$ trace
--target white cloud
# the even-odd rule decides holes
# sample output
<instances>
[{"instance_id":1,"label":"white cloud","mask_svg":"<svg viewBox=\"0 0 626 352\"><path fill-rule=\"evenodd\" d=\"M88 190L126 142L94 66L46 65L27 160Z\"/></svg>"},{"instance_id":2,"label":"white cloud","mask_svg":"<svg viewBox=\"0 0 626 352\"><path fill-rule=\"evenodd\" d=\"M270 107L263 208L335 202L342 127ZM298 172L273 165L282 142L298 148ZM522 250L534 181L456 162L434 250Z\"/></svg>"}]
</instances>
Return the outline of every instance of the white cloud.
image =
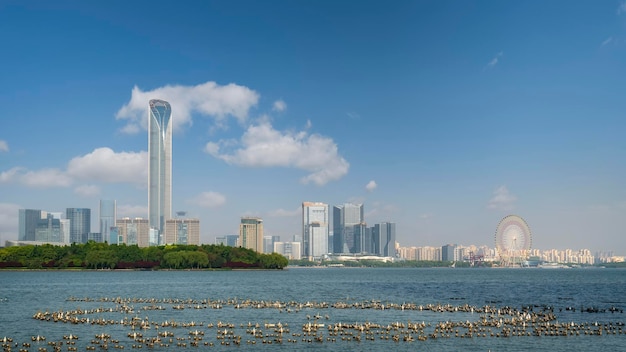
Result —
<instances>
[{"instance_id":1,"label":"white cloud","mask_svg":"<svg viewBox=\"0 0 626 352\"><path fill-rule=\"evenodd\" d=\"M3 241L10 239L18 239L18 231L19 211L22 207L16 204L6 203L0 203L0 232ZM14 235L10 237L10 238L6 235ZM4 243L1 243L0 245L4 246Z\"/></svg>"},{"instance_id":2,"label":"white cloud","mask_svg":"<svg viewBox=\"0 0 626 352\"><path fill-rule=\"evenodd\" d=\"M601 46L605 46L612 42L613 38L614 37L610 37L606 39L602 42Z\"/></svg>"},{"instance_id":3,"label":"white cloud","mask_svg":"<svg viewBox=\"0 0 626 352\"><path fill-rule=\"evenodd\" d=\"M147 183L148 155L146 151L136 152L122 152L116 153L112 149L105 147L94 149L93 152L74 158L68 163L67 174L77 179L110 183L131 183L139 185L144 185Z\"/></svg>"},{"instance_id":4,"label":"white cloud","mask_svg":"<svg viewBox=\"0 0 626 352\"><path fill-rule=\"evenodd\" d=\"M29 187L43 188L52 187L69 187L73 181L66 173L58 169L51 168L49 169L43 169L36 171L27 171L19 176L19 182Z\"/></svg>"},{"instance_id":5,"label":"white cloud","mask_svg":"<svg viewBox=\"0 0 626 352\"><path fill-rule=\"evenodd\" d=\"M287 104L282 100L278 100L274 102L273 106L273 110L278 112L282 112L286 110L287 106Z\"/></svg>"},{"instance_id":6,"label":"white cloud","mask_svg":"<svg viewBox=\"0 0 626 352\"><path fill-rule=\"evenodd\" d=\"M498 64L500 57L502 57L503 53L502 51L497 54L496 55L487 65L489 67L493 67Z\"/></svg>"},{"instance_id":7,"label":"white cloud","mask_svg":"<svg viewBox=\"0 0 626 352\"><path fill-rule=\"evenodd\" d=\"M301 216L302 212L302 207L298 207L298 208L291 210L286 210L281 208L269 212L268 215L271 217L290 217Z\"/></svg>"},{"instance_id":8,"label":"white cloud","mask_svg":"<svg viewBox=\"0 0 626 352\"><path fill-rule=\"evenodd\" d=\"M0 182L5 183L18 183L30 187L37 188L60 187L69 187L73 182L72 178L70 177L64 172L58 169L53 168L43 169L36 171L29 171L22 167L15 167L1 173L0 174Z\"/></svg>"},{"instance_id":9,"label":"white cloud","mask_svg":"<svg viewBox=\"0 0 626 352\"><path fill-rule=\"evenodd\" d=\"M167 101L171 104L173 128L175 132L181 127L192 123L192 114L196 113L213 117L218 125L223 125L227 116L233 116L240 122L244 122L250 109L258 103L259 94L249 88L231 83L231 84L221 86L214 82L209 81L195 86L168 85L145 92L136 86L132 89L130 101L119 109L116 115L117 119L128 119L127 125L121 131L127 133L135 133L147 128L148 106L150 99L162 99Z\"/></svg>"},{"instance_id":10,"label":"white cloud","mask_svg":"<svg viewBox=\"0 0 626 352\"><path fill-rule=\"evenodd\" d=\"M9 150L8 143L6 141L2 140L0 140L0 152L8 152Z\"/></svg>"},{"instance_id":11,"label":"white cloud","mask_svg":"<svg viewBox=\"0 0 626 352\"><path fill-rule=\"evenodd\" d=\"M77 180L83 180L91 182L116 183L130 183L144 187L147 182L147 171L148 159L147 152L124 152L116 153L108 147L94 149L91 153L71 159L65 171L53 168L30 171L22 167L15 167L0 173L0 182L5 183L16 182L29 187L69 187ZM92 194L96 189L76 188L76 192L83 195Z\"/></svg>"},{"instance_id":12,"label":"white cloud","mask_svg":"<svg viewBox=\"0 0 626 352\"><path fill-rule=\"evenodd\" d=\"M222 205L226 202L226 197L219 193L210 191L208 192L203 192L188 201L188 203L195 204L202 207L211 208L218 207Z\"/></svg>"},{"instance_id":13,"label":"white cloud","mask_svg":"<svg viewBox=\"0 0 626 352\"><path fill-rule=\"evenodd\" d=\"M297 132L282 132L275 130L269 122L265 120L256 125L250 126L241 138L240 142L234 143L230 140L206 143L205 152L230 164L248 167L292 167L312 172L300 180L305 184L312 182L318 185L323 185L330 181L339 179L348 173L349 163L338 154L337 146L332 139L316 134L309 134L305 131ZM228 149L222 153L221 149ZM229 150L238 147L240 149Z\"/></svg>"},{"instance_id":14,"label":"white cloud","mask_svg":"<svg viewBox=\"0 0 626 352\"><path fill-rule=\"evenodd\" d=\"M100 195L100 189L98 186L92 185L82 185L80 186L79 186L74 189L74 193L75 193L83 197L94 197Z\"/></svg>"},{"instance_id":15,"label":"white cloud","mask_svg":"<svg viewBox=\"0 0 626 352\"><path fill-rule=\"evenodd\" d=\"M368 192L370 192L374 191L377 187L377 183L374 180L370 180L365 187Z\"/></svg>"},{"instance_id":16,"label":"white cloud","mask_svg":"<svg viewBox=\"0 0 626 352\"><path fill-rule=\"evenodd\" d=\"M618 15L625 14L626 14L626 1L624 1L618 6L617 13Z\"/></svg>"},{"instance_id":17,"label":"white cloud","mask_svg":"<svg viewBox=\"0 0 626 352\"><path fill-rule=\"evenodd\" d=\"M127 205L122 205L118 204L117 209L118 218L122 218L126 217L133 218L139 217L144 218L148 218L149 211L147 206Z\"/></svg>"},{"instance_id":18,"label":"white cloud","mask_svg":"<svg viewBox=\"0 0 626 352\"><path fill-rule=\"evenodd\" d=\"M493 196L488 203L488 209L505 210L511 210L514 208L514 204L517 199L517 197L510 193L505 185L499 187L494 191Z\"/></svg>"}]
</instances>

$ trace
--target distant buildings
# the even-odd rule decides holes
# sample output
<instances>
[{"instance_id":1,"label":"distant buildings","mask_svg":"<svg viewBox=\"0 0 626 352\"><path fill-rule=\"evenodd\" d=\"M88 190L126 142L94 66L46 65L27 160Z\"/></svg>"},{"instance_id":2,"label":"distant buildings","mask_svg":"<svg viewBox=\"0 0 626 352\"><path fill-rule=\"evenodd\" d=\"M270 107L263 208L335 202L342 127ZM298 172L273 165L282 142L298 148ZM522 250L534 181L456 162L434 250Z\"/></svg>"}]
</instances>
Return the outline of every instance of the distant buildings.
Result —
<instances>
[{"instance_id":1,"label":"distant buildings","mask_svg":"<svg viewBox=\"0 0 626 352\"><path fill-rule=\"evenodd\" d=\"M364 223L363 206L362 204L345 203L345 204L333 207L333 253L355 253L359 249L357 244L355 246L354 226Z\"/></svg>"},{"instance_id":2,"label":"distant buildings","mask_svg":"<svg viewBox=\"0 0 626 352\"><path fill-rule=\"evenodd\" d=\"M87 242L88 236L91 231L91 209L85 208L66 208L66 217L70 222L70 229L69 233L70 237L70 243L83 243Z\"/></svg>"},{"instance_id":3,"label":"distant buildings","mask_svg":"<svg viewBox=\"0 0 626 352\"><path fill-rule=\"evenodd\" d=\"M42 211L34 209L19 209L18 232L18 241L36 241L36 232L37 224L42 218Z\"/></svg>"},{"instance_id":4,"label":"distant buildings","mask_svg":"<svg viewBox=\"0 0 626 352\"><path fill-rule=\"evenodd\" d=\"M141 218L130 218L126 217L121 219L117 219L116 223L119 239L119 243L123 243L129 245L137 245L140 247L148 247L149 245L150 229L149 220Z\"/></svg>"},{"instance_id":5,"label":"distant buildings","mask_svg":"<svg viewBox=\"0 0 626 352\"><path fill-rule=\"evenodd\" d=\"M176 218L172 219L166 220L166 224L164 236L164 244L175 244L196 245L200 245L200 223L198 219L186 219Z\"/></svg>"},{"instance_id":6,"label":"distant buildings","mask_svg":"<svg viewBox=\"0 0 626 352\"><path fill-rule=\"evenodd\" d=\"M148 128L149 132L148 139L149 169L149 192L148 197L149 219L150 228L158 229L160 235L164 233L166 221L172 217L172 132L171 109L170 104L166 101L152 99L149 103L149 111Z\"/></svg>"},{"instance_id":7,"label":"distant buildings","mask_svg":"<svg viewBox=\"0 0 626 352\"><path fill-rule=\"evenodd\" d=\"M220 236L216 237L215 242L216 246L220 244L232 247L237 247L238 243L239 235L228 235L224 236Z\"/></svg>"},{"instance_id":8,"label":"distant buildings","mask_svg":"<svg viewBox=\"0 0 626 352\"><path fill-rule=\"evenodd\" d=\"M259 253L264 253L263 242L263 220L259 218L255 217L242 217L241 220L239 234L239 246L246 248L251 249Z\"/></svg>"},{"instance_id":9,"label":"distant buildings","mask_svg":"<svg viewBox=\"0 0 626 352\"><path fill-rule=\"evenodd\" d=\"M275 242L273 252L280 254L291 260L297 260L301 259L301 242Z\"/></svg>"},{"instance_id":10,"label":"distant buildings","mask_svg":"<svg viewBox=\"0 0 626 352\"><path fill-rule=\"evenodd\" d=\"M329 239L329 218L328 205L324 203L314 202L302 202L302 237L303 241L302 252L303 256L311 260L318 259L324 255L329 253L328 245Z\"/></svg>"},{"instance_id":11,"label":"distant buildings","mask_svg":"<svg viewBox=\"0 0 626 352\"><path fill-rule=\"evenodd\" d=\"M99 222L100 226L100 232L102 240L111 243L117 243L117 240L113 241L114 238L111 237L111 228L116 226L117 213L116 200L100 200Z\"/></svg>"}]
</instances>

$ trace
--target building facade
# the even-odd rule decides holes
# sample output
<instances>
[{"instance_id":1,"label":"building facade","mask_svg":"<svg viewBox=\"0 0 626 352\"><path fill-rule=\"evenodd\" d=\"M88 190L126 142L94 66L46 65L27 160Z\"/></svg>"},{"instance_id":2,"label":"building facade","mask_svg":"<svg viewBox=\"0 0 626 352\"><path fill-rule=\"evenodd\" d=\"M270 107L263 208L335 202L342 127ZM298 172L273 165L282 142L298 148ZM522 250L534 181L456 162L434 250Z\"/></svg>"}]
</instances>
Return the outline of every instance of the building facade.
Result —
<instances>
[{"instance_id":1,"label":"building facade","mask_svg":"<svg viewBox=\"0 0 626 352\"><path fill-rule=\"evenodd\" d=\"M70 243L84 243L87 241L88 235L91 231L91 209L85 208L66 208L66 217L70 222Z\"/></svg>"},{"instance_id":2,"label":"building facade","mask_svg":"<svg viewBox=\"0 0 626 352\"><path fill-rule=\"evenodd\" d=\"M45 219L46 214L40 210L36 209L19 209L18 214L18 241L36 241L36 230L38 222L42 219L42 214Z\"/></svg>"},{"instance_id":3,"label":"building facade","mask_svg":"<svg viewBox=\"0 0 626 352\"><path fill-rule=\"evenodd\" d=\"M215 244L218 245L222 244L223 245L233 247L237 247L238 245L239 235L224 235L226 236L222 236L216 237Z\"/></svg>"},{"instance_id":4,"label":"building facade","mask_svg":"<svg viewBox=\"0 0 626 352\"><path fill-rule=\"evenodd\" d=\"M374 253L381 256L390 257L396 257L396 250L395 246L396 242L396 224L389 222L384 222L382 223L376 224L371 228L373 242L373 246L375 249Z\"/></svg>"},{"instance_id":5,"label":"building facade","mask_svg":"<svg viewBox=\"0 0 626 352\"><path fill-rule=\"evenodd\" d=\"M291 260L297 260L301 259L301 242L275 242L274 245L273 252L280 254Z\"/></svg>"},{"instance_id":6,"label":"building facade","mask_svg":"<svg viewBox=\"0 0 626 352\"><path fill-rule=\"evenodd\" d=\"M150 227L148 219L138 218L132 219L127 217L115 220L119 239L117 243L123 243L129 245L137 245L140 247L149 247L149 241Z\"/></svg>"},{"instance_id":7,"label":"building facade","mask_svg":"<svg viewBox=\"0 0 626 352\"><path fill-rule=\"evenodd\" d=\"M264 248L263 247L263 220L259 218L253 217L242 217L241 219L239 235L239 246L246 248L251 249L259 253L263 253Z\"/></svg>"},{"instance_id":8,"label":"building facade","mask_svg":"<svg viewBox=\"0 0 626 352\"><path fill-rule=\"evenodd\" d=\"M166 220L166 225L163 239L165 244L173 244L196 245L200 245L200 223L199 219L191 219L175 218L173 219Z\"/></svg>"},{"instance_id":9,"label":"building facade","mask_svg":"<svg viewBox=\"0 0 626 352\"><path fill-rule=\"evenodd\" d=\"M99 218L100 222L100 231L103 241L106 241L111 244L111 228L116 226L116 219L117 215L116 210L116 200L100 200Z\"/></svg>"},{"instance_id":10,"label":"building facade","mask_svg":"<svg viewBox=\"0 0 626 352\"><path fill-rule=\"evenodd\" d=\"M160 234L163 234L165 227L165 222L172 218L172 132L171 109L170 105L167 101L153 99L149 101L148 143L149 165L149 192L148 196L149 218L150 227L158 230Z\"/></svg>"},{"instance_id":11,"label":"building facade","mask_svg":"<svg viewBox=\"0 0 626 352\"><path fill-rule=\"evenodd\" d=\"M302 236L303 250L302 255L311 260L320 258L321 256L329 253L328 245L329 239L329 208L327 204L318 202L302 202Z\"/></svg>"},{"instance_id":12,"label":"building facade","mask_svg":"<svg viewBox=\"0 0 626 352\"><path fill-rule=\"evenodd\" d=\"M365 222L364 215L363 204L344 203L345 204L333 207L333 252L338 254L343 253L357 253L358 244L355 245L354 226Z\"/></svg>"}]
</instances>

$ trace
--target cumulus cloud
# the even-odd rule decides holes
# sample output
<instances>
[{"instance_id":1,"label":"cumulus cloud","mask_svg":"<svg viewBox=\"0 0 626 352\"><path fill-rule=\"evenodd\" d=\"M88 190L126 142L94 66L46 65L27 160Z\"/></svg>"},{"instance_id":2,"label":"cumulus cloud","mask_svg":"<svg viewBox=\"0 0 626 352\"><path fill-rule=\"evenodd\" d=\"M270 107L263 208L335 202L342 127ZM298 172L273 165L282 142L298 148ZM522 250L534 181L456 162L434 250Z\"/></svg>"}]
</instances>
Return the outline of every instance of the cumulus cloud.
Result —
<instances>
[{"instance_id":1,"label":"cumulus cloud","mask_svg":"<svg viewBox=\"0 0 626 352\"><path fill-rule=\"evenodd\" d=\"M514 204L517 199L517 197L510 193L506 186L503 185L497 188L494 192L492 197L488 203L488 208L498 210L511 210L514 208Z\"/></svg>"},{"instance_id":2,"label":"cumulus cloud","mask_svg":"<svg viewBox=\"0 0 626 352\"><path fill-rule=\"evenodd\" d=\"M8 143L6 141L2 140L0 140L0 152L8 152L9 150Z\"/></svg>"},{"instance_id":3,"label":"cumulus cloud","mask_svg":"<svg viewBox=\"0 0 626 352\"><path fill-rule=\"evenodd\" d=\"M226 197L219 193L210 191L208 192L203 192L199 194L195 197L189 200L188 203L194 204L203 207L209 208L213 208L218 207L222 205L226 202Z\"/></svg>"},{"instance_id":4,"label":"cumulus cloud","mask_svg":"<svg viewBox=\"0 0 626 352\"><path fill-rule=\"evenodd\" d=\"M66 170L52 168L37 170L28 170L22 167L15 167L0 173L0 183L18 183L30 187L42 188L53 187L68 187L77 181L82 181L110 183L132 183L143 187L147 182L147 171L148 159L147 152L123 152L117 153L109 148L97 148L91 153L71 159ZM74 191L80 194L85 195L96 190L83 187Z\"/></svg>"},{"instance_id":5,"label":"cumulus cloud","mask_svg":"<svg viewBox=\"0 0 626 352\"><path fill-rule=\"evenodd\" d=\"M55 187L70 187L73 181L66 173L61 170L53 168L43 169L35 171L27 171L19 175L19 182L28 187L40 188Z\"/></svg>"},{"instance_id":6,"label":"cumulus cloud","mask_svg":"<svg viewBox=\"0 0 626 352\"><path fill-rule=\"evenodd\" d=\"M136 152L121 152L117 153L106 147L94 149L94 151L83 156L75 157L68 163L67 174L77 179L110 183L132 183L140 185L145 185L147 181L148 155L146 151Z\"/></svg>"},{"instance_id":7,"label":"cumulus cloud","mask_svg":"<svg viewBox=\"0 0 626 352\"><path fill-rule=\"evenodd\" d=\"M368 192L372 192L377 188L377 184L374 180L370 180L365 187Z\"/></svg>"},{"instance_id":8,"label":"cumulus cloud","mask_svg":"<svg viewBox=\"0 0 626 352\"><path fill-rule=\"evenodd\" d=\"M496 55L487 65L487 67L493 67L498 64L500 57L502 57L503 53L502 51L497 54Z\"/></svg>"},{"instance_id":9,"label":"cumulus cloud","mask_svg":"<svg viewBox=\"0 0 626 352\"><path fill-rule=\"evenodd\" d=\"M116 115L117 119L127 120L127 124L121 131L125 133L134 133L147 129L148 105L150 99L160 99L168 101L172 108L172 122L174 131L185 125L190 125L192 121L191 114L196 113L212 117L218 125L224 124L227 117L232 116L242 123L246 120L249 110L257 104L259 99L259 94L247 87L234 84L222 85L211 81L193 86L168 85L147 91L142 90L136 86L132 89L130 101L119 109Z\"/></svg>"},{"instance_id":10,"label":"cumulus cloud","mask_svg":"<svg viewBox=\"0 0 626 352\"><path fill-rule=\"evenodd\" d=\"M268 121L262 121L258 124L250 126L239 141L226 140L217 142L208 142L205 147L205 152L230 164L248 167L294 167L311 173L300 180L306 184L312 182L318 185L323 185L330 181L337 180L347 174L350 164L338 154L337 146L332 139L316 134L310 134L306 131L296 132L283 132L275 130Z\"/></svg>"},{"instance_id":11,"label":"cumulus cloud","mask_svg":"<svg viewBox=\"0 0 626 352\"><path fill-rule=\"evenodd\" d=\"M118 218L122 218L126 217L133 218L139 217L144 218L148 218L149 211L147 206L143 206L123 204L117 204L117 210Z\"/></svg>"},{"instance_id":12,"label":"cumulus cloud","mask_svg":"<svg viewBox=\"0 0 626 352\"><path fill-rule=\"evenodd\" d=\"M287 106L285 102L282 100L278 100L274 102L273 106L273 110L278 112L282 112L286 110Z\"/></svg>"},{"instance_id":13,"label":"cumulus cloud","mask_svg":"<svg viewBox=\"0 0 626 352\"><path fill-rule=\"evenodd\" d=\"M100 189L98 186L92 185L83 185L79 186L74 189L74 193L75 193L83 197L94 197L99 195L100 193Z\"/></svg>"}]
</instances>

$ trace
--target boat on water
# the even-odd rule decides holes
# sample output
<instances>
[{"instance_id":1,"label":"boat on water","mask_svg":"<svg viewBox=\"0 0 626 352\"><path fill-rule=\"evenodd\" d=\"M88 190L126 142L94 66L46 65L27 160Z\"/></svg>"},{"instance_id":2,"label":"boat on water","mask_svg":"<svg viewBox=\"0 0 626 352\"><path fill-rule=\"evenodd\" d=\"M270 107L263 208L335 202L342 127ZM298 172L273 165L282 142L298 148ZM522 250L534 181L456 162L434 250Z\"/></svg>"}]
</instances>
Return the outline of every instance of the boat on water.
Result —
<instances>
[{"instance_id":1,"label":"boat on water","mask_svg":"<svg viewBox=\"0 0 626 352\"><path fill-rule=\"evenodd\" d=\"M566 265L561 264L552 262L545 262L547 263L542 263L538 265L538 268L547 269L571 269L571 267Z\"/></svg>"}]
</instances>

